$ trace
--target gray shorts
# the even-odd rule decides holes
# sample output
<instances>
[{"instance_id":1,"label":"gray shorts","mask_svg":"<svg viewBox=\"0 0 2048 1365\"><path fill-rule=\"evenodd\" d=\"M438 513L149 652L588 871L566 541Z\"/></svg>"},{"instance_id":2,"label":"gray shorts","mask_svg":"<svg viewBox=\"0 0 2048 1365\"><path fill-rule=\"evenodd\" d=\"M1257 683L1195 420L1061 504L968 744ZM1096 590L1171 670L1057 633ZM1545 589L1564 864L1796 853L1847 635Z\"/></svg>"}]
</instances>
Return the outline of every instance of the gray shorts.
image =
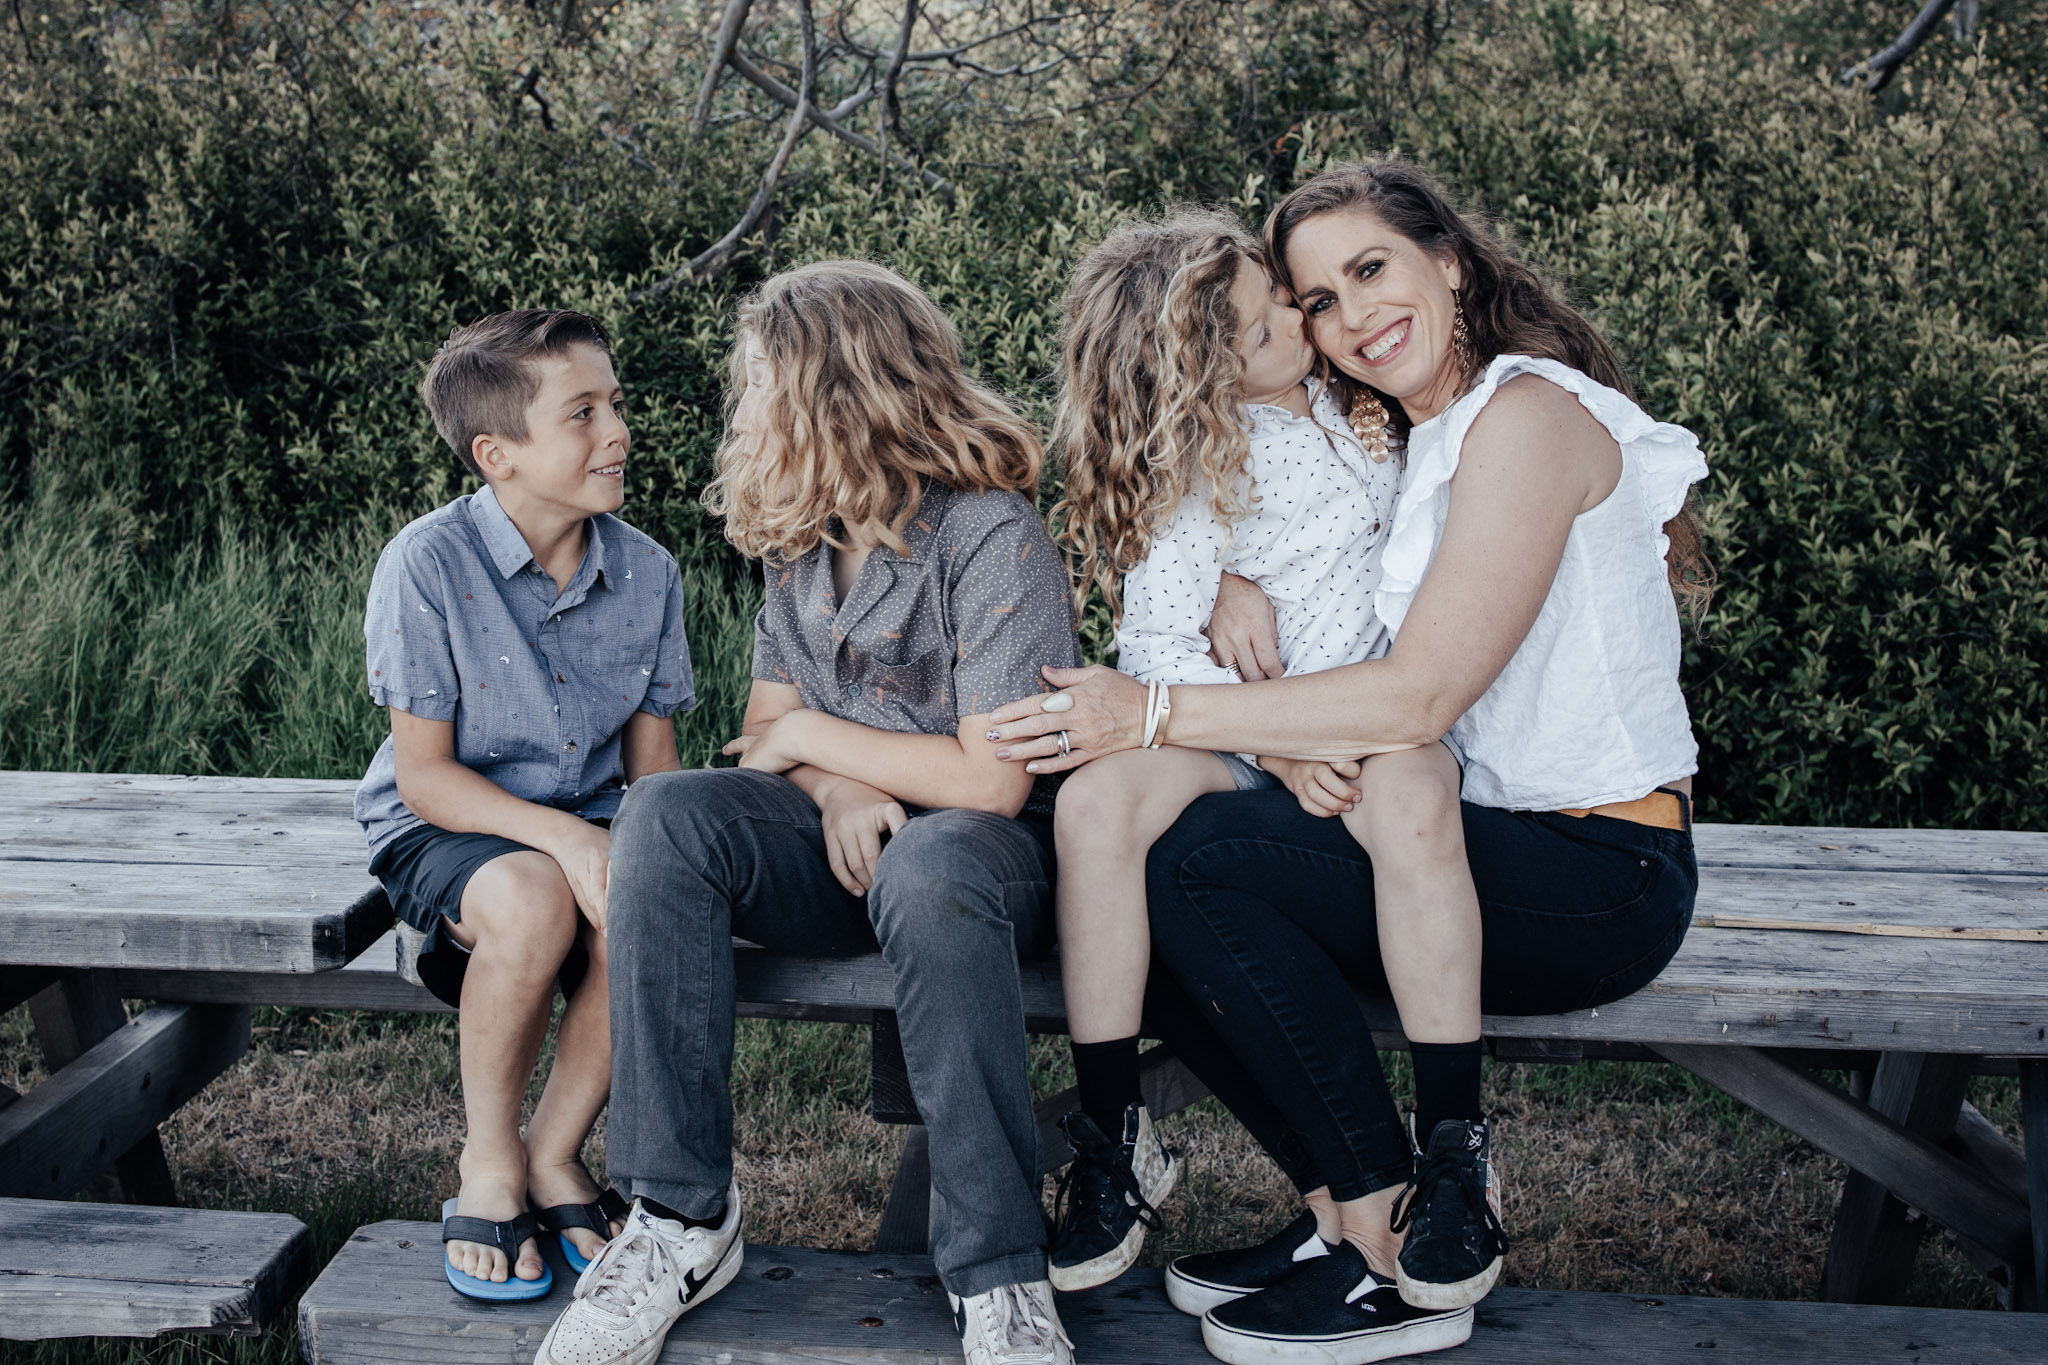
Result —
<instances>
[{"instance_id":1,"label":"gray shorts","mask_svg":"<svg viewBox=\"0 0 2048 1365\"><path fill-rule=\"evenodd\" d=\"M1228 769L1238 791L1245 792L1279 788L1282 784L1277 776L1257 766L1239 754L1219 751L1216 755Z\"/></svg>"}]
</instances>

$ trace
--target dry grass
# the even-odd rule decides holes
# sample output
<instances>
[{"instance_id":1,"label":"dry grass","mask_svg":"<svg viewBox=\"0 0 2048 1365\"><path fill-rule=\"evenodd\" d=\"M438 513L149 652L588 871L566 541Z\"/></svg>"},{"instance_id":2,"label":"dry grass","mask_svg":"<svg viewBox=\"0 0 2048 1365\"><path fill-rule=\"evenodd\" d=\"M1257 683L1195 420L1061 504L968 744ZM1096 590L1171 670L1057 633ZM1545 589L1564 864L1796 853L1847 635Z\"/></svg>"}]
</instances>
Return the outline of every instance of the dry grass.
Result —
<instances>
[{"instance_id":1,"label":"dry grass","mask_svg":"<svg viewBox=\"0 0 2048 1365\"><path fill-rule=\"evenodd\" d=\"M1587 1062L1575 1067L1488 1065L1488 1103L1501 1120L1499 1148L1513 1246L1506 1282L1535 1287L1797 1299L1816 1296L1841 1165L1672 1066ZM387 1217L429 1218L453 1189L462 1129L452 1019L258 1010L252 1050L162 1129L186 1202L197 1206L280 1209L305 1219L324 1258L355 1225ZM739 1175L748 1199L751 1241L864 1248L879 1220L901 1135L868 1117L866 1029L849 1026L742 1021L735 1073ZM1212 1101L1165 1122L1167 1138L1187 1156L1187 1175L1169 1208L1168 1232L1147 1245L1147 1261L1262 1235L1298 1210L1288 1184ZM289 1326L256 1341L0 1345L0 1362L45 1365L193 1365L205 1361L276 1365L297 1359ZM1911 1290L1911 1302L1934 1306L1990 1308L1992 1293L1944 1236L1927 1240ZM0 1080L21 1089L40 1079L25 1009L0 1018ZM2007 1134L2018 1132L2016 1084L1980 1077L1971 1098ZM1063 1039L1033 1041L1033 1089L1044 1096L1070 1083ZM1389 1057L1397 1092L1407 1088L1406 1057ZM602 1127L588 1157L602 1170Z\"/></svg>"}]
</instances>

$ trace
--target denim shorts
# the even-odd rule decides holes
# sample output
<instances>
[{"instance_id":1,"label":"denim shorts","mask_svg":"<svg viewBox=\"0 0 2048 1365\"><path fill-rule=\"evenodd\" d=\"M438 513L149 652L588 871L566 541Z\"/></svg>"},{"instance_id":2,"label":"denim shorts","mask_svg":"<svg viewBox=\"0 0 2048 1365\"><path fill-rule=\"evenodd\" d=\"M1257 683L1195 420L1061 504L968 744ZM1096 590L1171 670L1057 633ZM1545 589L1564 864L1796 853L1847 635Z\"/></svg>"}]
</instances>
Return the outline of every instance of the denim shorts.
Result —
<instances>
[{"instance_id":1,"label":"denim shorts","mask_svg":"<svg viewBox=\"0 0 2048 1365\"><path fill-rule=\"evenodd\" d=\"M530 847L494 834L450 831L425 823L396 836L373 856L369 871L381 882L398 919L427 935L416 966L423 985L443 1003L459 1007L461 988L470 953L445 932L446 926L460 921L462 899L469 880L486 864L507 854L530 851ZM573 945L556 979L565 996L572 994L588 967L588 955L580 944ZM609 829L609 819L596 819L590 823Z\"/></svg>"},{"instance_id":2,"label":"denim shorts","mask_svg":"<svg viewBox=\"0 0 2048 1365\"><path fill-rule=\"evenodd\" d=\"M1216 755L1228 769L1238 792L1246 792L1280 788L1282 784L1277 776L1257 766L1240 754L1218 751Z\"/></svg>"}]
</instances>

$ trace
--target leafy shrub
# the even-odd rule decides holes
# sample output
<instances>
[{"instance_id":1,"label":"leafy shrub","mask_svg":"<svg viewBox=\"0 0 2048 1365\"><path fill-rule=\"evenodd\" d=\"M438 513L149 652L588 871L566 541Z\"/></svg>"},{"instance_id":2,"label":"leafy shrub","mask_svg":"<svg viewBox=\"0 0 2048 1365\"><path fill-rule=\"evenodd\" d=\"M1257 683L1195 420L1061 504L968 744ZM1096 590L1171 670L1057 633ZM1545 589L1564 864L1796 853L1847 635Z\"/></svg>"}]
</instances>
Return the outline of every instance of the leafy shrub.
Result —
<instances>
[{"instance_id":1,"label":"leafy shrub","mask_svg":"<svg viewBox=\"0 0 2048 1365\"><path fill-rule=\"evenodd\" d=\"M733 293L772 269L830 254L878 256L933 290L986 375L1044 416L1064 272L1120 213L1179 198L1231 201L1253 216L1321 160L1401 147L1487 207L1600 317L1633 363L1646 407L1701 432L1714 467L1704 503L1723 586L1685 675L1704 749L1703 814L1751 821L2048 826L2042 658L2048 619L2042 415L2048 369L2040 103L2024 76L2048 47L2048 19L1989 6L1985 60L1935 44L1879 103L1835 88L1838 66L1888 40L1895 7L1520 0L1463 7L1440 43L1401 5L1379 30L1337 2L1247 8L1248 83L1232 13L1129 0L1135 97L1002 121L932 106L913 112L959 196L950 207L834 141L807 141L771 232L725 278L634 301L738 217L769 136L730 93L710 137L688 135L703 43L689 8L623 7L586 43L563 43L517 8L380 9L276 0L258 6L86 11L5 46L0 165L13 197L0 225L0 450L7 566L0 764L352 776L383 728L359 686L359 599L381 539L463 487L411 393L422 363L447 328L495 308L544 303L586 308L613 327L636 440L628 514L683 562L704 706L685 728L686 757L703 762L737 723L755 581L694 500L709 473ZM546 119L517 73L545 68Z\"/></svg>"}]
</instances>

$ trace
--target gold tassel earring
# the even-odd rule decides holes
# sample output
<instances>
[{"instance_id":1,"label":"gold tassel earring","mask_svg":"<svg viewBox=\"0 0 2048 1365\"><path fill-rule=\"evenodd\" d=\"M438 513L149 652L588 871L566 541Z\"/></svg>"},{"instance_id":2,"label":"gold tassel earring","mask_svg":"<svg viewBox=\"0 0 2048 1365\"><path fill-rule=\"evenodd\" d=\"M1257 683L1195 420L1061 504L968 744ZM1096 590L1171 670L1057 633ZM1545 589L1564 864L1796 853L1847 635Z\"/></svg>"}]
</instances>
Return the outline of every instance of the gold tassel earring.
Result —
<instances>
[{"instance_id":1,"label":"gold tassel earring","mask_svg":"<svg viewBox=\"0 0 2048 1365\"><path fill-rule=\"evenodd\" d=\"M1474 346L1462 302L1461 291L1454 290L1453 349L1462 376L1468 380L1472 378L1475 366Z\"/></svg>"},{"instance_id":2,"label":"gold tassel earring","mask_svg":"<svg viewBox=\"0 0 2048 1365\"><path fill-rule=\"evenodd\" d=\"M1348 418L1351 431L1375 463L1385 463L1389 457L1389 446L1387 434L1390 422L1390 414L1381 399L1370 389L1361 385L1351 405Z\"/></svg>"}]
</instances>

